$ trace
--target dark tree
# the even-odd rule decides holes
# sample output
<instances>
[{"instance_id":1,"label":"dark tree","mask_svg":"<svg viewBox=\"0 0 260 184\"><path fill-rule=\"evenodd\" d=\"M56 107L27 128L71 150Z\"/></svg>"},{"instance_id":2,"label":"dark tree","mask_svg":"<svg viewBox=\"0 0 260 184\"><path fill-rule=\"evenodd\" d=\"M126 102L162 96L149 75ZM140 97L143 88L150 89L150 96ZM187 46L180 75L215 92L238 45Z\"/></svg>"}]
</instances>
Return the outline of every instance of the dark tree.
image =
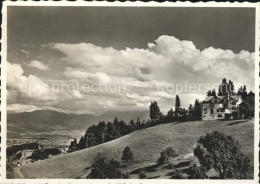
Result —
<instances>
[{"instance_id":1,"label":"dark tree","mask_svg":"<svg viewBox=\"0 0 260 184\"><path fill-rule=\"evenodd\" d=\"M71 140L71 143L69 147L69 152L73 152L77 150L78 150L77 141L76 137L72 142Z\"/></svg>"},{"instance_id":2,"label":"dark tree","mask_svg":"<svg viewBox=\"0 0 260 184\"><path fill-rule=\"evenodd\" d=\"M107 123L107 128L106 133L107 131L106 138L105 136L106 141L109 141L117 138L121 136L120 135L119 131L115 128L114 124L113 124L110 122Z\"/></svg>"},{"instance_id":3,"label":"dark tree","mask_svg":"<svg viewBox=\"0 0 260 184\"><path fill-rule=\"evenodd\" d=\"M167 114L166 118L165 118L167 122L173 122L174 120L174 112L172 108L167 112Z\"/></svg>"},{"instance_id":4,"label":"dark tree","mask_svg":"<svg viewBox=\"0 0 260 184\"><path fill-rule=\"evenodd\" d=\"M201 120L201 116L202 114L201 110L202 106L198 99L196 99L194 105L193 118L196 120Z\"/></svg>"},{"instance_id":5,"label":"dark tree","mask_svg":"<svg viewBox=\"0 0 260 184\"><path fill-rule=\"evenodd\" d=\"M243 93L247 93L247 90L245 84L243 87Z\"/></svg>"},{"instance_id":6,"label":"dark tree","mask_svg":"<svg viewBox=\"0 0 260 184\"><path fill-rule=\"evenodd\" d=\"M119 170L120 164L119 162L113 159L109 160L105 157L102 157L99 153L94 159L92 163L91 172L88 178L99 179L110 179L125 178L125 174L124 174Z\"/></svg>"},{"instance_id":7,"label":"dark tree","mask_svg":"<svg viewBox=\"0 0 260 184\"><path fill-rule=\"evenodd\" d=\"M222 82L219 87L218 94L220 96L226 95L228 93L231 95L235 94L234 91L234 85L232 81L230 79L228 83L227 82L225 78L222 80Z\"/></svg>"},{"instance_id":8,"label":"dark tree","mask_svg":"<svg viewBox=\"0 0 260 184\"><path fill-rule=\"evenodd\" d=\"M156 161L158 165L161 165L166 163L167 161L167 157L165 152L163 150L160 154L160 156L157 161Z\"/></svg>"},{"instance_id":9,"label":"dark tree","mask_svg":"<svg viewBox=\"0 0 260 184\"><path fill-rule=\"evenodd\" d=\"M188 109L189 119L192 119L192 117L194 109L192 104L190 104Z\"/></svg>"},{"instance_id":10,"label":"dark tree","mask_svg":"<svg viewBox=\"0 0 260 184\"><path fill-rule=\"evenodd\" d=\"M113 125L116 130L118 131L119 135L117 138L121 136L120 131L119 133L120 127L119 122L117 118L116 116L113 122Z\"/></svg>"},{"instance_id":11,"label":"dark tree","mask_svg":"<svg viewBox=\"0 0 260 184\"><path fill-rule=\"evenodd\" d=\"M253 117L254 115L255 108L254 105L254 100L253 103L249 103L251 102L247 99L246 100L245 98L239 106L239 112L240 118L243 114L245 116L242 118L249 118L250 116Z\"/></svg>"},{"instance_id":12,"label":"dark tree","mask_svg":"<svg viewBox=\"0 0 260 184\"><path fill-rule=\"evenodd\" d=\"M100 144L104 142L105 142L105 138L106 134L105 136L106 132L105 134L106 127L106 123L103 121L99 122L99 123L96 128L96 131L93 133L95 133L95 137L98 144Z\"/></svg>"},{"instance_id":13,"label":"dark tree","mask_svg":"<svg viewBox=\"0 0 260 184\"><path fill-rule=\"evenodd\" d=\"M133 153L130 148L131 147L126 146L122 154L121 160L124 161L127 165L129 161L133 161L134 157Z\"/></svg>"},{"instance_id":14,"label":"dark tree","mask_svg":"<svg viewBox=\"0 0 260 184\"><path fill-rule=\"evenodd\" d=\"M139 130L140 130L142 125L141 124L140 118L138 116L136 123L136 129Z\"/></svg>"},{"instance_id":15,"label":"dark tree","mask_svg":"<svg viewBox=\"0 0 260 184\"><path fill-rule=\"evenodd\" d=\"M210 89L207 93L207 96L212 96L212 93Z\"/></svg>"},{"instance_id":16,"label":"dark tree","mask_svg":"<svg viewBox=\"0 0 260 184\"><path fill-rule=\"evenodd\" d=\"M180 108L181 104L180 99L178 95L176 95L175 102L175 117L178 117L180 112Z\"/></svg>"},{"instance_id":17,"label":"dark tree","mask_svg":"<svg viewBox=\"0 0 260 184\"><path fill-rule=\"evenodd\" d=\"M161 155L157 161L157 162L159 165L169 162L170 158L177 157L178 155L177 151L172 148L174 147L168 147L166 148L160 153Z\"/></svg>"},{"instance_id":18,"label":"dark tree","mask_svg":"<svg viewBox=\"0 0 260 184\"><path fill-rule=\"evenodd\" d=\"M250 160L241 152L238 142L234 140L231 136L228 136L217 131L215 131L202 137L198 141L198 146L194 150L194 155L199 159L201 166L205 167L208 170L214 168L219 174L220 179L233 178L246 178L249 167Z\"/></svg>"},{"instance_id":19,"label":"dark tree","mask_svg":"<svg viewBox=\"0 0 260 184\"><path fill-rule=\"evenodd\" d=\"M160 109L156 101L152 102L151 101L150 110L150 116L151 120L159 120L161 115Z\"/></svg>"},{"instance_id":20,"label":"dark tree","mask_svg":"<svg viewBox=\"0 0 260 184\"><path fill-rule=\"evenodd\" d=\"M243 93L243 87L241 86L238 90L237 95L242 95Z\"/></svg>"},{"instance_id":21,"label":"dark tree","mask_svg":"<svg viewBox=\"0 0 260 184\"><path fill-rule=\"evenodd\" d=\"M79 149L83 149L86 148L86 140L82 135L79 141L78 146Z\"/></svg>"},{"instance_id":22,"label":"dark tree","mask_svg":"<svg viewBox=\"0 0 260 184\"><path fill-rule=\"evenodd\" d=\"M215 89L213 89L211 95L212 96L216 96L216 92Z\"/></svg>"},{"instance_id":23,"label":"dark tree","mask_svg":"<svg viewBox=\"0 0 260 184\"><path fill-rule=\"evenodd\" d=\"M132 131L136 130L136 126L135 122L131 119L130 124L129 122L129 126L131 130Z\"/></svg>"},{"instance_id":24,"label":"dark tree","mask_svg":"<svg viewBox=\"0 0 260 184\"><path fill-rule=\"evenodd\" d=\"M130 127L122 120L118 122L118 127L117 127L120 134L121 136L122 134L122 136L127 134L130 133Z\"/></svg>"}]
</instances>

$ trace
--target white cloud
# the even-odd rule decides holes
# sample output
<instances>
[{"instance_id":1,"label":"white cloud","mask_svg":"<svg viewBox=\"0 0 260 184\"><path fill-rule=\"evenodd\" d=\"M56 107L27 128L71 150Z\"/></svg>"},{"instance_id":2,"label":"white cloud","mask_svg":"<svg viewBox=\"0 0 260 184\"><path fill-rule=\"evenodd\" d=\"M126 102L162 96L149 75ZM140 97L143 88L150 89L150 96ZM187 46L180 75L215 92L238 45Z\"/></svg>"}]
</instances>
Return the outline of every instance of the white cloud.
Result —
<instances>
[{"instance_id":1,"label":"white cloud","mask_svg":"<svg viewBox=\"0 0 260 184\"><path fill-rule=\"evenodd\" d=\"M17 104L9 104L7 107L7 111L10 112L17 112L15 113L24 112L29 112L37 110L37 107L33 105L29 105Z\"/></svg>"},{"instance_id":2,"label":"white cloud","mask_svg":"<svg viewBox=\"0 0 260 184\"><path fill-rule=\"evenodd\" d=\"M72 68L66 69L64 74L70 78L84 78L91 82L90 76L97 78L97 81L101 80L110 81L128 86L128 91L124 96L136 103L134 104L146 103L146 100L157 99L161 99L168 100L177 94L173 92L157 91L155 87L156 83L184 84L186 82L198 85L207 83L212 84L220 83L224 77L233 81L237 88L243 84L247 85L250 89L254 89L254 54L247 51L242 51L236 54L230 50L225 50L211 47L201 50L197 49L193 42L184 40L182 41L172 36L162 35L152 43L148 43L148 48L139 49L137 48L127 48L123 50L118 50L111 47L104 48L90 44L85 43L75 44L67 44L63 43L53 44L52 47L62 52L66 55L65 59L69 64L73 64L76 68ZM207 89L196 93L190 92L183 92L184 99L183 104L187 105L194 102L195 99L190 99L196 95L199 97L204 96ZM144 85L148 85L149 88L143 88Z\"/></svg>"},{"instance_id":3,"label":"white cloud","mask_svg":"<svg viewBox=\"0 0 260 184\"><path fill-rule=\"evenodd\" d=\"M101 83L102 84L106 84L111 82L111 78L105 73L101 72L89 73L84 71L80 71L82 70L78 68L69 68L69 67L65 69L64 74L67 77L73 79L78 79L89 82L97 84Z\"/></svg>"},{"instance_id":4,"label":"white cloud","mask_svg":"<svg viewBox=\"0 0 260 184\"><path fill-rule=\"evenodd\" d=\"M203 50L197 49L193 42L178 39L172 36L162 35L155 40L154 43L148 43L146 48L127 48L120 50L110 47L104 48L88 43L71 44L65 43L50 44L52 48L60 51L66 55L60 61L64 62L64 69L63 73L58 73L60 78L64 78L71 83L82 82L80 83L95 84L99 83L106 84L118 84L127 86L126 92L119 93L106 92L94 93L85 93L79 90L57 94L58 99L55 104L55 108L60 108L78 112L92 112L110 110L120 110L149 109L149 102L153 100L158 101L160 108L165 112L174 105L175 91L158 91L156 87L157 83L163 83L165 87L169 84L175 85L185 85L185 83L196 85L207 84L219 84L224 77L234 82L236 89L241 85L247 85L249 91L254 89L254 54L243 50L239 53L234 53L233 51L210 47ZM27 77L23 75L23 71L20 65L12 64L10 73L17 73L7 78L10 84L29 83L45 83L49 86L53 83L30 75ZM197 98L201 99L206 94L207 88L204 88L200 91L189 91L177 92L181 98L182 106L186 107ZM49 88L44 88L47 92Z\"/></svg>"},{"instance_id":5,"label":"white cloud","mask_svg":"<svg viewBox=\"0 0 260 184\"><path fill-rule=\"evenodd\" d=\"M80 92L81 91L75 90L74 90L72 94L74 94L72 95L78 98L82 98L82 96Z\"/></svg>"},{"instance_id":6,"label":"white cloud","mask_svg":"<svg viewBox=\"0 0 260 184\"><path fill-rule=\"evenodd\" d=\"M36 60L31 61L28 65L28 66L36 68L40 70L45 71L50 70L50 68L46 65Z\"/></svg>"},{"instance_id":7,"label":"white cloud","mask_svg":"<svg viewBox=\"0 0 260 184\"><path fill-rule=\"evenodd\" d=\"M20 64L12 64L8 62L7 63L7 79L8 95L13 97L11 98L29 98L39 100L47 100L52 99L51 92L48 85L43 80L38 77L34 75L29 75L28 77L24 75L24 71ZM13 100L15 99L10 99Z\"/></svg>"}]
</instances>

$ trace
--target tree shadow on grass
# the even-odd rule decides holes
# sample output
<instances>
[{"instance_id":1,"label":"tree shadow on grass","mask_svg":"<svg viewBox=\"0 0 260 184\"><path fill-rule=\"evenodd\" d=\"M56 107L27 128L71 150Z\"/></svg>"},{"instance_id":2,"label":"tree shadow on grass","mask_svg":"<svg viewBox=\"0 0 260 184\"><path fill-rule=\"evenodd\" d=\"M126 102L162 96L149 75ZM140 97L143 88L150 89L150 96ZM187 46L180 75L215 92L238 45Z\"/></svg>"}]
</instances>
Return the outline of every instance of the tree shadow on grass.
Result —
<instances>
[{"instance_id":1,"label":"tree shadow on grass","mask_svg":"<svg viewBox=\"0 0 260 184\"><path fill-rule=\"evenodd\" d=\"M148 179L152 179L159 178L161 176L159 175L155 176L146 178Z\"/></svg>"},{"instance_id":2,"label":"tree shadow on grass","mask_svg":"<svg viewBox=\"0 0 260 184\"><path fill-rule=\"evenodd\" d=\"M190 166L192 163L192 161L190 160L182 162L181 162L175 165L175 168L178 168Z\"/></svg>"},{"instance_id":3,"label":"tree shadow on grass","mask_svg":"<svg viewBox=\"0 0 260 184\"><path fill-rule=\"evenodd\" d=\"M230 126L242 124L248 122L247 120L242 120L240 121L235 121L228 124L226 125L229 126Z\"/></svg>"},{"instance_id":4,"label":"tree shadow on grass","mask_svg":"<svg viewBox=\"0 0 260 184\"><path fill-rule=\"evenodd\" d=\"M90 168L92 167L88 167L84 168L84 170L92 169Z\"/></svg>"},{"instance_id":5,"label":"tree shadow on grass","mask_svg":"<svg viewBox=\"0 0 260 184\"><path fill-rule=\"evenodd\" d=\"M139 174L141 170L143 170L149 173L152 172L153 172L157 171L158 165L156 164L154 165L153 165L141 168L136 169L130 172L130 174Z\"/></svg>"}]
</instances>

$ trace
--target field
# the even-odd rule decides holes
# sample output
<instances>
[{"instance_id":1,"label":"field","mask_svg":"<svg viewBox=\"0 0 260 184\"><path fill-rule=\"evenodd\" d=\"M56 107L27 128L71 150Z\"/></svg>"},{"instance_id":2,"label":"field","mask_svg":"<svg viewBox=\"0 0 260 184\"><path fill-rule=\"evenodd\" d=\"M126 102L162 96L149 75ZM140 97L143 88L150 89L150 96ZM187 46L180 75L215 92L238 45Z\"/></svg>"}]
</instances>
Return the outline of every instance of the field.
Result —
<instances>
[{"instance_id":1,"label":"field","mask_svg":"<svg viewBox=\"0 0 260 184\"><path fill-rule=\"evenodd\" d=\"M90 171L89 168L94 157L99 153L108 157L120 160L123 149L128 146L133 150L134 156L134 163L123 170L131 172L131 177L135 178L137 170L147 166L148 168L153 166L158 158L161 150L167 146L173 146L182 156L172 162L180 160L190 161L194 161L194 157L192 155L193 150L199 137L215 130L231 135L239 142L242 150L251 160L251 164L249 176L251 178L253 177L254 135L254 120L242 121L199 121L163 124L132 133L115 140L93 147L71 153L55 156L49 159L40 161L16 168L15 176L21 178L85 178ZM171 171L160 168L152 169L155 169L148 174L150 178L170 178L167 174Z\"/></svg>"},{"instance_id":2,"label":"field","mask_svg":"<svg viewBox=\"0 0 260 184\"><path fill-rule=\"evenodd\" d=\"M85 131L83 130L62 131L61 131L60 129L60 131L40 132L31 132L16 134L9 135L7 139L7 146L9 147L14 145L18 145L28 143L37 142L45 146L45 148L55 147L62 148L68 148L70 144L71 141L75 138L79 139L81 135L83 135Z\"/></svg>"}]
</instances>

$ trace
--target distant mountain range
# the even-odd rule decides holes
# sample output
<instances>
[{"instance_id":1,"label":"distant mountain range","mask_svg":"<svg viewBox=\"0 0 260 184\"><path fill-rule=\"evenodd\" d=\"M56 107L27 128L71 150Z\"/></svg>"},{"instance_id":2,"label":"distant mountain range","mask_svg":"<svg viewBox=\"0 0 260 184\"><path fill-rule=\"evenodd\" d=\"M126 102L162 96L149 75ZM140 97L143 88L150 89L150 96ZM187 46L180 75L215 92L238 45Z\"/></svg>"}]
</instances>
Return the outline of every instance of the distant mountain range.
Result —
<instances>
[{"instance_id":1,"label":"distant mountain range","mask_svg":"<svg viewBox=\"0 0 260 184\"><path fill-rule=\"evenodd\" d=\"M119 120L123 120L128 123L131 119L136 120L139 116L140 120L145 119L145 120L149 118L149 111L109 111L99 116L88 114L82 114L64 113L52 110L38 110L30 112L15 113L11 113L7 114L7 129L10 134L11 132L15 133L38 132L60 130L86 130L90 126L96 124L100 121L113 121L116 116Z\"/></svg>"}]
</instances>

